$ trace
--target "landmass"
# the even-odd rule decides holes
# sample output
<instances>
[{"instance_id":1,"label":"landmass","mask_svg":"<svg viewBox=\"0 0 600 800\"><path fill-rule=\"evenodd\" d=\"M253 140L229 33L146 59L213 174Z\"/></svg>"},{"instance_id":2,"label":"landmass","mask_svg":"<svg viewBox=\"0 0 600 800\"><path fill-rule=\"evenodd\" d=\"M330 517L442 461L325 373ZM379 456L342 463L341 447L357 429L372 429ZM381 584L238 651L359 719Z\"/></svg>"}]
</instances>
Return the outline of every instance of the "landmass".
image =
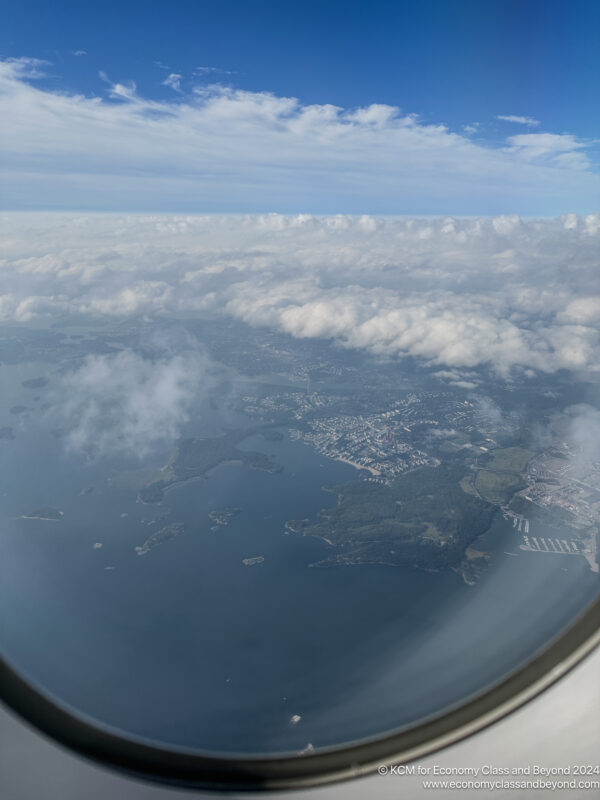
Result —
<instances>
[{"instance_id":1,"label":"landmass","mask_svg":"<svg viewBox=\"0 0 600 800\"><path fill-rule=\"evenodd\" d=\"M285 533L320 538L331 550L312 567L370 564L407 565L427 571L453 570L471 585L485 570L491 557L478 542L499 512L513 521L516 534L524 538L508 549L514 551L550 552L584 556L593 570L598 570L598 513L600 509L600 471L594 466L584 480L568 473L575 455L556 442L543 451L531 447L531 423L523 409L530 407L510 384L498 388L506 407L502 408L485 398L454 391L425 388L374 392L378 378L373 374L361 390L311 390L308 379L306 392L290 386L263 385L244 397L240 410L262 423L250 429L231 431L215 438L181 440L158 476L140 489L139 500L159 503L169 486L203 476L220 463L237 462L274 472L282 469L267 455L240 449L241 442L255 433L270 441L280 440L282 428L320 456L354 467L356 478L327 489L336 495L336 505L324 508L313 518L286 521ZM214 530L229 523L230 517L227 510L209 513ZM557 533L531 536L529 526L541 524ZM348 367L348 386L355 387L355 377ZM320 374L340 375L320 366Z\"/></svg>"},{"instance_id":2,"label":"landmass","mask_svg":"<svg viewBox=\"0 0 600 800\"><path fill-rule=\"evenodd\" d=\"M478 494L487 501L498 504L506 503L518 490L525 488L526 484L522 476L528 463L534 455L532 451L519 447L509 447L493 451L489 461L477 467L477 473L474 484Z\"/></svg>"},{"instance_id":3,"label":"landmass","mask_svg":"<svg viewBox=\"0 0 600 800\"><path fill-rule=\"evenodd\" d=\"M258 557L254 557L246 558L242 559L242 563L246 566L249 566L258 564L264 562L265 558L261 556L256 556Z\"/></svg>"},{"instance_id":4,"label":"landmass","mask_svg":"<svg viewBox=\"0 0 600 800\"><path fill-rule=\"evenodd\" d=\"M178 443L169 461L161 470L161 475L158 479L151 481L141 488L138 495L139 501L146 503L157 503L161 501L167 489L174 485L204 476L207 472L220 464L228 462L244 464L273 473L281 471L282 467L263 453L238 449L237 445L256 431L256 429L231 431L219 437L199 439L195 438L185 438Z\"/></svg>"},{"instance_id":5,"label":"landmass","mask_svg":"<svg viewBox=\"0 0 600 800\"><path fill-rule=\"evenodd\" d=\"M164 467L139 489L140 502L159 503L170 486L207 477L212 469L229 461L276 473L282 468L267 454L242 450L241 441L253 435L271 443L281 440L284 433L335 465L336 474L351 476L328 488L335 496L335 504L310 518L287 521L285 533L318 537L328 546L324 558L313 566L373 564L408 565L425 570L453 570L472 584L490 561L485 544L479 539L499 511L514 528L515 542L508 547L507 557L563 555L582 557L597 571L600 548L600 461L576 470L576 445L569 449L566 433L544 447L531 431L550 431L556 413L578 403L589 394L589 384L573 375L538 376L534 381L504 378L485 368L458 376L403 359L401 364L322 341L301 340L213 319L199 325L213 359L249 378L243 396L234 398L227 387L211 401L214 410L223 405L252 419L250 427L203 439L180 439ZM7 363L17 363L30 356L38 363L72 363L91 352L107 354L140 338L138 329L121 325L88 335L15 330L0 341L0 357ZM184 531L181 523L168 524L163 513L146 523L155 532L137 549L140 554ZM209 512L214 531L230 523L232 508ZM54 509L39 509L23 517L57 521L63 514ZM42 387L47 379L41 376L22 383L27 388ZM13 429L0 427L0 439L14 438ZM22 404L10 409L14 415L32 411ZM64 433L56 428L52 433L58 439Z\"/></svg>"},{"instance_id":6,"label":"landmass","mask_svg":"<svg viewBox=\"0 0 600 800\"><path fill-rule=\"evenodd\" d=\"M251 415L260 417L264 410L293 418L290 436L313 448L319 454L350 465L358 470L359 479L329 489L337 495L336 507L322 509L314 520L287 520L284 532L318 537L332 548L329 555L311 566L374 564L391 565L407 564L426 571L452 569L468 584L474 584L489 564L490 555L476 545L477 538L487 531L498 511L513 522L517 533L525 536L510 549L584 556L593 572L599 570L600 467L591 465L585 480L569 474L578 458L565 443L555 442L543 451L532 450L523 411L502 412L487 400L461 399L447 391L414 391L374 413L342 413L346 407L344 398L331 395L288 393L279 402L276 397L246 398ZM529 536L532 523L539 532L542 522L549 533Z\"/></svg>"},{"instance_id":7,"label":"landmass","mask_svg":"<svg viewBox=\"0 0 600 800\"><path fill-rule=\"evenodd\" d=\"M454 569L462 578L467 585L474 585L486 570L491 557L489 553L478 549L474 546L466 547L463 560Z\"/></svg>"},{"instance_id":8,"label":"landmass","mask_svg":"<svg viewBox=\"0 0 600 800\"><path fill-rule=\"evenodd\" d=\"M493 504L464 492L459 484L465 471L462 465L442 464L435 469L424 467L405 474L388 485L363 481L358 481L331 488L337 495L336 506L319 511L318 521L292 520L285 523L288 531L322 539L332 547L333 553L312 566L356 565L363 564L408 565L428 571L457 567L465 557L465 551L474 540L489 528L496 509Z\"/></svg>"}]
</instances>

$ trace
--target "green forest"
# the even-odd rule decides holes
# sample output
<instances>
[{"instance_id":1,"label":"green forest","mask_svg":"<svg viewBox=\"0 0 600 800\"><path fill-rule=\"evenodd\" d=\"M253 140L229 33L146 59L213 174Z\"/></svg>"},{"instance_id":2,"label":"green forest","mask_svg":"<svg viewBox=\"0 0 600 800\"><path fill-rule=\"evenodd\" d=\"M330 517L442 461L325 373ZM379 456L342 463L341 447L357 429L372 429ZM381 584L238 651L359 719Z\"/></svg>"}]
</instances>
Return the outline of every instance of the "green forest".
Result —
<instances>
[{"instance_id":1,"label":"green forest","mask_svg":"<svg viewBox=\"0 0 600 800\"><path fill-rule=\"evenodd\" d=\"M338 503L335 507L321 510L317 523L301 525L303 534L324 538L340 548L340 553L332 559L337 563L368 563L411 564L418 567L439 569L456 565L462 560L466 547L489 528L496 506L463 491L459 484L466 471L464 465L443 464L435 468L424 467L400 477L390 486L361 481L331 488L338 494Z\"/></svg>"}]
</instances>

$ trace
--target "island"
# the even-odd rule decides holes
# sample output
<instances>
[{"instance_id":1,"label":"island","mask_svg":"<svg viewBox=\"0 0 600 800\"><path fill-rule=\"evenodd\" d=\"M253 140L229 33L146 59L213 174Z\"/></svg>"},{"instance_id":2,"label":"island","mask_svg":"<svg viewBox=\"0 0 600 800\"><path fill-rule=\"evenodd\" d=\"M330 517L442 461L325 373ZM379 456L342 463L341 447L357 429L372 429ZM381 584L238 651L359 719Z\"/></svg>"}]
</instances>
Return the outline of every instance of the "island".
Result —
<instances>
[{"instance_id":1,"label":"island","mask_svg":"<svg viewBox=\"0 0 600 800\"><path fill-rule=\"evenodd\" d=\"M233 518L242 512L239 508L226 508L220 511L216 510L209 512L208 516L214 524L211 528L212 532L216 530L220 527L228 526Z\"/></svg>"},{"instance_id":2,"label":"island","mask_svg":"<svg viewBox=\"0 0 600 800\"><path fill-rule=\"evenodd\" d=\"M163 543L184 533L185 529L183 523L172 523L153 533L141 546L137 546L135 549L138 556L144 555L154 548Z\"/></svg>"},{"instance_id":3,"label":"island","mask_svg":"<svg viewBox=\"0 0 600 800\"><path fill-rule=\"evenodd\" d=\"M21 518L26 519L33 519L49 521L59 521L64 517L64 512L55 508L45 507L22 515Z\"/></svg>"},{"instance_id":4,"label":"island","mask_svg":"<svg viewBox=\"0 0 600 800\"><path fill-rule=\"evenodd\" d=\"M212 438L185 438L179 441L170 459L160 470L160 476L144 485L138 493L138 501L145 503L157 503L162 500L165 490L177 484L202 477L212 469L223 463L240 463L272 473L281 471L282 467L265 454L260 452L241 450L236 445L256 432L256 429L245 429L228 432L221 436Z\"/></svg>"}]
</instances>

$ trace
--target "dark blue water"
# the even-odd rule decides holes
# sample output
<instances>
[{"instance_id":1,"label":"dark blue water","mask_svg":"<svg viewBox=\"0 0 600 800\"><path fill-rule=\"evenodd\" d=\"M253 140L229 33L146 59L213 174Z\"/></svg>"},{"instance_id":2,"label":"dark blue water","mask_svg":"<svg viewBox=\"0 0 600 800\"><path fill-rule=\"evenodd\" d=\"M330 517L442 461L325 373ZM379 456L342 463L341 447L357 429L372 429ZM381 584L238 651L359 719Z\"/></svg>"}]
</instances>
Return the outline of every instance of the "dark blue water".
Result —
<instances>
[{"instance_id":1,"label":"dark blue water","mask_svg":"<svg viewBox=\"0 0 600 800\"><path fill-rule=\"evenodd\" d=\"M62 454L61 442L32 425L0 448L3 488L0 542L0 629L2 649L14 664L56 697L104 722L142 736L213 751L238 752L276 752L343 743L415 721L459 701L506 674L565 626L598 592L598 580L582 558L521 552L514 529L498 516L486 538L493 555L489 570L474 588L465 585L456 573L432 574L396 567L310 568L330 552L326 542L283 533L285 520L313 516L336 498L321 488L356 477L351 466L325 460L297 441L268 442L256 435L242 445L271 454L285 469L275 475L234 464L218 466L206 478L170 489L159 506L135 503L137 472L126 473L105 462L87 464ZM157 528L147 522L169 512L168 521L185 523L186 532L139 557L134 550ZM61 522L20 519L19 515L47 505L66 511ZM212 532L208 512L234 506L242 511L226 526ZM261 556L265 562L246 567L241 559ZM163 462L165 453L156 453L156 466ZM94 485L92 494L79 493Z\"/></svg>"}]
</instances>

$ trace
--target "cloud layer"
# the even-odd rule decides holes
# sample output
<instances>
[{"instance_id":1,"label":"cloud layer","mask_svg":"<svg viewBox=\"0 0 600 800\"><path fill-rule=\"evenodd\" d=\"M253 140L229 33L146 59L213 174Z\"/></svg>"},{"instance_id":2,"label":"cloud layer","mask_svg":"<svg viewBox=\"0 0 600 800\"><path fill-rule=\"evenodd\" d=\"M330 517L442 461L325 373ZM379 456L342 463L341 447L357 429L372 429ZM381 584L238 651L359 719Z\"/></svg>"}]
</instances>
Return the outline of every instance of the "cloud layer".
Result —
<instances>
[{"instance_id":1,"label":"cloud layer","mask_svg":"<svg viewBox=\"0 0 600 800\"><path fill-rule=\"evenodd\" d=\"M447 368L471 368L487 364L504 375L514 369L552 371L563 369L600 370L600 214L582 218L570 215L553 220L524 221L517 216L467 220L452 219L398 220L369 217L259 216L217 217L10 215L1 220L8 235L0 268L3 293L0 297L0 320L22 322L57 318L61 315L88 314L118 318L210 314L226 315L256 326L268 326L296 337L333 339L342 345L390 356L410 355Z\"/></svg>"},{"instance_id":2,"label":"cloud layer","mask_svg":"<svg viewBox=\"0 0 600 800\"><path fill-rule=\"evenodd\" d=\"M205 84L183 94L180 73L171 72L163 83L175 90L161 102L141 97L132 81L115 82L102 73L106 88L103 98L57 91L35 82L51 66L32 59L0 60L0 115L3 121L2 203L8 209L188 210L206 212L276 211L293 212L308 210L320 213L466 214L517 213L532 215L595 211L600 193L600 175L590 170L583 143L570 134L524 134L494 146L451 131L445 125L428 123L385 103L349 110L332 105L303 105L298 99Z\"/></svg>"}]
</instances>

